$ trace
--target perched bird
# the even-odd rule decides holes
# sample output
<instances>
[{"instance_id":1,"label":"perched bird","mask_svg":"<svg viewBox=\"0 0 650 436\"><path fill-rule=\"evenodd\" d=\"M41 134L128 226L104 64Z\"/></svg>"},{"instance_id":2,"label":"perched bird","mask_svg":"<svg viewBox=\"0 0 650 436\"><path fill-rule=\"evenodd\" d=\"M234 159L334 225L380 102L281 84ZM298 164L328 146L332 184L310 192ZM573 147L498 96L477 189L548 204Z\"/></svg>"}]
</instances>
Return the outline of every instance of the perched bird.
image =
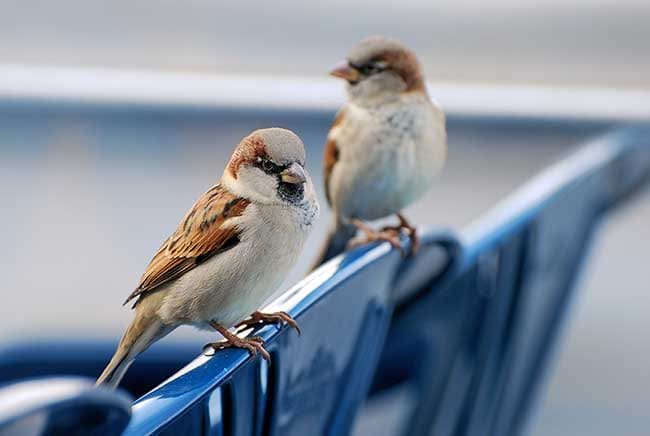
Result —
<instances>
[{"instance_id":1,"label":"perched bird","mask_svg":"<svg viewBox=\"0 0 650 436\"><path fill-rule=\"evenodd\" d=\"M324 155L324 180L327 199L335 215L325 247L316 262L316 266L342 252L346 246L384 240L401 250L400 230L406 230L411 237L413 253L419 248L415 229L399 212L423 195L446 160L447 140L444 114L429 97L420 65L415 54L398 41L383 37L370 37L361 41L350 53L346 61L329 74L347 81L348 101L339 111L328 135ZM397 213L401 225L375 230L365 222L386 217ZM352 239L360 229L364 236Z\"/></svg>"},{"instance_id":2,"label":"perched bird","mask_svg":"<svg viewBox=\"0 0 650 436\"><path fill-rule=\"evenodd\" d=\"M247 349L254 356L259 351L264 358L270 358L260 337L241 338L228 330L232 327L244 327L272 322L285 322L297 328L295 321L283 312L267 314L256 311L274 292L296 260L319 212L312 183L305 169L305 153L303 143L297 135L286 129L270 128L255 131L243 139L235 149L220 181L201 196L183 219L174 233L164 242L151 261L134 292L128 297L125 304L134 299L135 318L125 332L111 361L98 379L97 384L116 386L135 357L181 324L217 330L226 340L205 345L215 351L230 347Z\"/></svg>"}]
</instances>

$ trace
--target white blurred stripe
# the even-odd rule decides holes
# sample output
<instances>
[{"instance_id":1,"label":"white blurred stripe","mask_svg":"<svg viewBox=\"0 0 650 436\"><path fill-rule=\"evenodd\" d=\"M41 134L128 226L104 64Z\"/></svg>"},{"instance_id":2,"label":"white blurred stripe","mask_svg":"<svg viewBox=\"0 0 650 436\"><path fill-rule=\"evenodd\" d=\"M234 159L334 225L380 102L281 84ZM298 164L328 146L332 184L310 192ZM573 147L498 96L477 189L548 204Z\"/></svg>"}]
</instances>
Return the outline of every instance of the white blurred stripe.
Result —
<instances>
[{"instance_id":1,"label":"white blurred stripe","mask_svg":"<svg viewBox=\"0 0 650 436\"><path fill-rule=\"evenodd\" d=\"M68 103L98 106L108 105L198 109L245 108L335 111L344 100L344 88L341 83L329 78L281 77L245 75L240 76L185 73L11 65L0 65L0 103L22 102L35 103ZM568 117L578 119L640 121L650 119L650 91L643 89L622 89L518 86L471 84L429 83L430 93L449 114L507 117L556 118Z\"/></svg>"}]
</instances>

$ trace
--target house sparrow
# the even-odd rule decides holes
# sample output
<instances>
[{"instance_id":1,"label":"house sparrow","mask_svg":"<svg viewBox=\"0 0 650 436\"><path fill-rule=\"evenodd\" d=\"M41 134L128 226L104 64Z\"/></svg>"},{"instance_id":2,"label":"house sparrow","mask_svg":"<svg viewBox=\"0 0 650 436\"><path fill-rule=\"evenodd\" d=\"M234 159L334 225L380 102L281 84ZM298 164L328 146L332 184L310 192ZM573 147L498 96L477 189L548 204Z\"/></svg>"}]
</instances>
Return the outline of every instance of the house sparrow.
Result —
<instances>
[{"instance_id":1,"label":"house sparrow","mask_svg":"<svg viewBox=\"0 0 650 436\"><path fill-rule=\"evenodd\" d=\"M352 246L379 240L387 241L401 250L399 235L402 229L407 231L412 241L412 253L418 249L418 241L415 229L400 212L426 192L446 160L447 142L444 113L431 100L427 92L424 78L416 55L398 41L382 37L371 37L361 41L351 52L346 61L329 73L347 81L348 101L339 111L328 135L324 155L324 174L327 199L335 214L330 234L316 266L342 252L347 244ZM401 225L375 230L364 221L386 217L396 213ZM364 236L351 240L360 229Z\"/></svg>"},{"instance_id":2,"label":"house sparrow","mask_svg":"<svg viewBox=\"0 0 650 436\"><path fill-rule=\"evenodd\" d=\"M270 358L260 337L241 338L228 330L232 327L244 327L271 322L285 322L297 328L295 321L283 312L268 314L255 311L274 293L296 260L319 212L312 183L304 168L305 154L303 143L297 135L286 129L272 128L254 131L237 146L219 182L200 197L181 222L176 230L163 244L154 256L135 290L124 303L134 300L135 318L126 331L111 361L98 379L97 384L116 386L137 355L183 323L217 330L226 340L205 346L215 351L230 347L247 349L253 356L259 352L265 359Z\"/></svg>"}]
</instances>

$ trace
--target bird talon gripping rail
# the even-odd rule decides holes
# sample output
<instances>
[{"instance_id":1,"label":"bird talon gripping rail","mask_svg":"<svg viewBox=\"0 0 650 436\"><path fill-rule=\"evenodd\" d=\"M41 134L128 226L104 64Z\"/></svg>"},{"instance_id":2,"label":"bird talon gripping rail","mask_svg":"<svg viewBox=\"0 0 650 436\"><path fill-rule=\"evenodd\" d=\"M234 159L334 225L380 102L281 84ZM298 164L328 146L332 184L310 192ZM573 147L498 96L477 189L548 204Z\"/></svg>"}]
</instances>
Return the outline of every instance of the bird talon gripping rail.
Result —
<instances>
[{"instance_id":1,"label":"bird talon gripping rail","mask_svg":"<svg viewBox=\"0 0 650 436\"><path fill-rule=\"evenodd\" d=\"M121 392L95 392L83 385L54 394L46 390L15 407L7 407L17 386L0 390L0 431L30 423L25 420L40 413L46 429L49 422L80 434L155 434L266 435L348 434L363 404L381 396L399 395L408 405L400 434L510 435L520 433L540 382L572 288L599 219L647 180L650 173L650 128L637 127L619 131L588 144L532 180L458 235L433 230L423 233L418 256L404 259L387 244L359 249L327 263L274 302L272 309L285 310L299 321L303 334L299 338L291 329L265 325L258 333L267 341L271 365L240 350L227 350L212 357L200 356L134 402L129 420L127 403ZM45 369L29 359L31 346L8 348L0 354L0 367L5 381L29 375L57 373L56 349L49 355L50 367ZM155 373L155 358L143 358L137 365ZM92 403L105 412L92 415L77 413ZM89 375L101 365L103 356L87 368ZM53 419L67 410L67 420Z\"/></svg>"}]
</instances>

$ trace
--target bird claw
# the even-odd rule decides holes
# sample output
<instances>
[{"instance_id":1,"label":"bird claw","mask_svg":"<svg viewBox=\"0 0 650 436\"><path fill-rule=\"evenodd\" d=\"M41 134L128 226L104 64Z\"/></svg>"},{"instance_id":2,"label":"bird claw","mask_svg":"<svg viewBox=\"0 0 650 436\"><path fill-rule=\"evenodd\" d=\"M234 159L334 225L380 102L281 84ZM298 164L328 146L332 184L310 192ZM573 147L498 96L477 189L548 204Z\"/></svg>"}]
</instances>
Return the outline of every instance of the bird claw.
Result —
<instances>
[{"instance_id":1,"label":"bird claw","mask_svg":"<svg viewBox=\"0 0 650 436\"><path fill-rule=\"evenodd\" d=\"M399 225L393 226L387 226L382 228L381 231L394 231L400 233L400 235L403 230L407 234L411 242L409 253L413 257L419 250L420 245L419 238L416 227L409 223L409 221L401 214L397 214L398 218L400 221Z\"/></svg>"},{"instance_id":2,"label":"bird claw","mask_svg":"<svg viewBox=\"0 0 650 436\"><path fill-rule=\"evenodd\" d=\"M286 312L282 311L270 313L264 313L257 311L250 317L234 325L235 328L244 330L251 327L256 327L272 323L286 324L295 329L299 336L301 335L301 331L296 321Z\"/></svg>"},{"instance_id":3,"label":"bird claw","mask_svg":"<svg viewBox=\"0 0 650 436\"><path fill-rule=\"evenodd\" d=\"M270 355L264 347L265 342L262 337L254 336L256 337L242 338L228 338L222 341L206 344L203 348L203 354L207 356L211 356L222 350L229 348L238 348L247 350L251 356L256 357L258 352L259 352L264 359L268 362L270 362Z\"/></svg>"},{"instance_id":4,"label":"bird claw","mask_svg":"<svg viewBox=\"0 0 650 436\"><path fill-rule=\"evenodd\" d=\"M366 235L351 239L348 243L348 248L355 248L359 246L374 242L382 241L389 242L391 246L400 251L403 256L405 253L400 238L400 232L396 229L385 228L379 231L365 232Z\"/></svg>"},{"instance_id":5,"label":"bird claw","mask_svg":"<svg viewBox=\"0 0 650 436\"><path fill-rule=\"evenodd\" d=\"M381 229L381 232L392 231L401 234L401 230L405 230L411 242L409 251L409 255L413 256L416 255L419 250L420 244L416 229L412 227L398 226L389 226ZM404 254L403 248L400 243L402 254Z\"/></svg>"}]
</instances>

